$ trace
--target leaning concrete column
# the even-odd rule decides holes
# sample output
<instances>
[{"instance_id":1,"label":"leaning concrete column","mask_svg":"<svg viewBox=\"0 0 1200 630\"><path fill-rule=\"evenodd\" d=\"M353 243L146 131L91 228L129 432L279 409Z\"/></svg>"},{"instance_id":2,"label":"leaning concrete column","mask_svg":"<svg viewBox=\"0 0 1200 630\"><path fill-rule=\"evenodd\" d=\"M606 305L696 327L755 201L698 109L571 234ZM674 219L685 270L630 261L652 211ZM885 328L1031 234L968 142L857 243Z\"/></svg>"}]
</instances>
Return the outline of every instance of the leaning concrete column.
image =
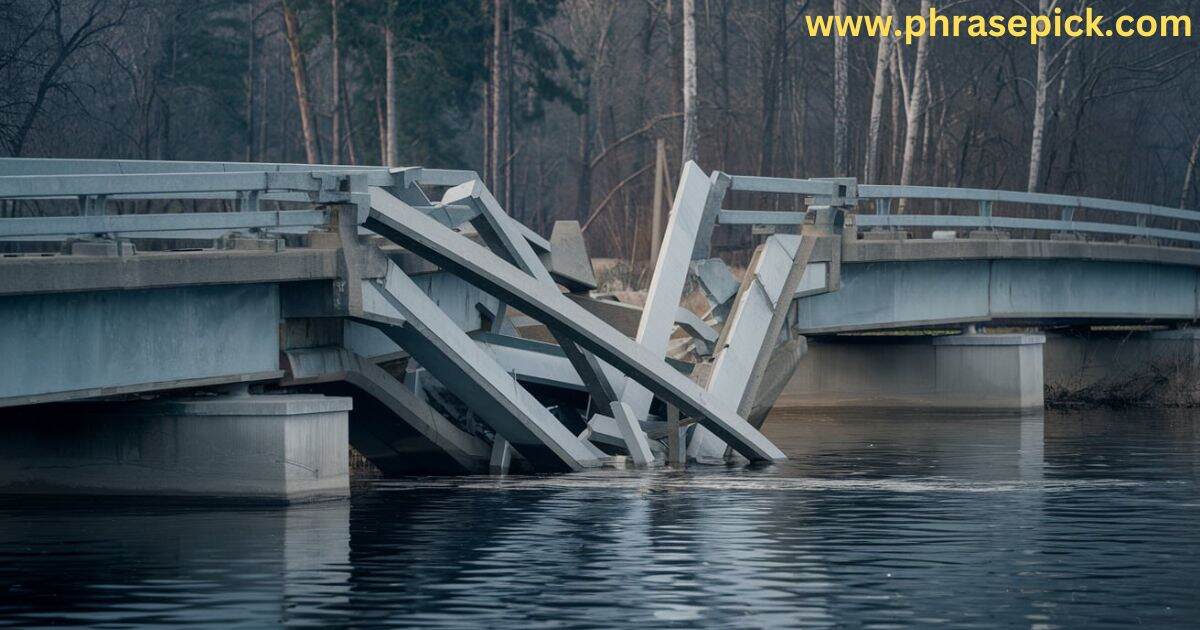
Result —
<instances>
[{"instance_id":1,"label":"leaning concrete column","mask_svg":"<svg viewBox=\"0 0 1200 630\"><path fill-rule=\"evenodd\" d=\"M712 180L692 161L684 164L679 185L647 295L635 339L642 346L658 357L665 356L676 318L697 240L713 186ZM621 399L628 404L638 419L646 419L654 396L648 389L630 379L625 386Z\"/></svg>"},{"instance_id":2,"label":"leaning concrete column","mask_svg":"<svg viewBox=\"0 0 1200 630\"><path fill-rule=\"evenodd\" d=\"M806 236L775 235L769 238L756 254L717 347L717 356L708 385L708 391L720 397L738 401L738 414L749 418L768 364L776 349L785 319L812 255L818 237ZM696 429L688 448L689 457L701 461L723 459L727 446L710 432L701 427Z\"/></svg>"}]
</instances>

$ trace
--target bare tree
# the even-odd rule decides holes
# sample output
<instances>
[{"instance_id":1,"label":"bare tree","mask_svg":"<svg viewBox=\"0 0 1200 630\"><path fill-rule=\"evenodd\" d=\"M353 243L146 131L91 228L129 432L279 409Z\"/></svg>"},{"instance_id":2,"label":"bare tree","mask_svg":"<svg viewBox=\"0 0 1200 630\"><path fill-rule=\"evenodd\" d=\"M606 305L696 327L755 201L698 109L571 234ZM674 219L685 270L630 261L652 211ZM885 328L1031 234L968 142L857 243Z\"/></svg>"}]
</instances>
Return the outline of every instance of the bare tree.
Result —
<instances>
[{"instance_id":1,"label":"bare tree","mask_svg":"<svg viewBox=\"0 0 1200 630\"><path fill-rule=\"evenodd\" d=\"M0 123L0 134L11 156L19 156L23 153L30 134L52 92L59 92L76 99L72 86L62 80L62 74L80 52L97 44L104 34L122 23L129 7L128 1L100 0L72 3L61 0L49 0L43 13L29 12L33 23L8 34L16 38L10 45L15 54L0 59L0 68L8 78L18 77L31 79L29 83L12 83L6 86L4 101L0 101L0 112L15 112L15 124ZM19 2L4 12L19 12L23 3ZM30 85L33 93L26 91Z\"/></svg>"},{"instance_id":2,"label":"bare tree","mask_svg":"<svg viewBox=\"0 0 1200 630\"><path fill-rule=\"evenodd\" d=\"M835 33L834 40L834 110L833 121L834 143L834 174L838 177L844 177L849 173L848 104L848 69L847 42L845 37ZM836 17L845 18L847 12L846 0L834 0L834 12Z\"/></svg>"},{"instance_id":3,"label":"bare tree","mask_svg":"<svg viewBox=\"0 0 1200 630\"><path fill-rule=\"evenodd\" d=\"M331 141L332 147L330 159L333 164L340 164L342 152L342 131L340 107L341 103L341 71L339 21L339 0L330 0L331 38L331 73L332 103L331 108L332 116Z\"/></svg>"},{"instance_id":4,"label":"bare tree","mask_svg":"<svg viewBox=\"0 0 1200 630\"><path fill-rule=\"evenodd\" d=\"M1027 181L1027 191L1034 192L1038 189L1043 151L1043 146L1046 122L1046 112L1049 80L1048 75L1048 38L1043 37L1037 42L1035 89L1035 96L1028 176ZM1044 15L1049 15L1052 3L1048 0L1039 0L1039 14Z\"/></svg>"},{"instance_id":5,"label":"bare tree","mask_svg":"<svg viewBox=\"0 0 1200 630\"><path fill-rule=\"evenodd\" d=\"M879 179L879 148L883 114L883 107L894 37L891 33L883 33L880 37L877 51L868 129L867 147L863 178L866 183L876 183ZM892 0L881 0L880 15L885 18L892 13Z\"/></svg>"},{"instance_id":6,"label":"bare tree","mask_svg":"<svg viewBox=\"0 0 1200 630\"><path fill-rule=\"evenodd\" d=\"M491 0L492 33L488 101L491 109L486 114L488 121L487 153L489 161L486 172L492 192L502 201L506 199L507 187L510 179L509 156L510 149L508 145L510 122L510 44L509 40L510 30L511 8L507 0Z\"/></svg>"},{"instance_id":7,"label":"bare tree","mask_svg":"<svg viewBox=\"0 0 1200 630\"><path fill-rule=\"evenodd\" d=\"M698 149L699 133L697 81L696 28L695 0L683 0L683 88L684 120L682 150L682 162L698 160Z\"/></svg>"},{"instance_id":8,"label":"bare tree","mask_svg":"<svg viewBox=\"0 0 1200 630\"><path fill-rule=\"evenodd\" d=\"M926 107L927 92L925 76L929 50L929 37L919 38L911 85L911 89L907 112L904 152L902 159L900 185L905 186L912 184L915 158L922 116ZM932 0L921 0L921 15L929 16L932 5ZM898 211L903 212L906 207L905 200L901 198Z\"/></svg>"},{"instance_id":9,"label":"bare tree","mask_svg":"<svg viewBox=\"0 0 1200 630\"><path fill-rule=\"evenodd\" d=\"M396 63L397 47L395 34L396 0L388 0L384 26L385 46L385 102L383 106L385 122L382 126L385 136L383 144L384 152L383 162L387 166L397 166L399 162L398 131L398 115Z\"/></svg>"},{"instance_id":10,"label":"bare tree","mask_svg":"<svg viewBox=\"0 0 1200 630\"><path fill-rule=\"evenodd\" d=\"M1200 134L1198 134L1193 142L1186 169L1185 176L1179 203L1181 209L1186 208L1193 184L1198 158L1200 158Z\"/></svg>"},{"instance_id":11,"label":"bare tree","mask_svg":"<svg viewBox=\"0 0 1200 630\"><path fill-rule=\"evenodd\" d=\"M313 164L320 163L320 152L309 92L305 56L301 46L298 18L288 0L281 0L281 5L290 60L299 111L307 163Z\"/></svg>"}]
</instances>

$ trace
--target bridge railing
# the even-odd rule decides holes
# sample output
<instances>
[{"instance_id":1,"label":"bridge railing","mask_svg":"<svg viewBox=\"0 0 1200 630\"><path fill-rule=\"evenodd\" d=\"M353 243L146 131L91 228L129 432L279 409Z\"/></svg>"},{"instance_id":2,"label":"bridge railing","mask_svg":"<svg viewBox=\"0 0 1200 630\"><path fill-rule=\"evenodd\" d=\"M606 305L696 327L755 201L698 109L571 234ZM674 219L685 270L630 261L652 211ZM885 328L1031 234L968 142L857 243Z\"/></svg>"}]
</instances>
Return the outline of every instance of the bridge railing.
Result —
<instances>
[{"instance_id":1,"label":"bridge railing","mask_svg":"<svg viewBox=\"0 0 1200 630\"><path fill-rule=\"evenodd\" d=\"M314 227L328 222L327 213L312 206L331 203L353 203L351 188L407 186L411 182L427 186L452 186L479 179L476 173L466 170L258 163L0 158L0 203L22 200L68 200L76 202L76 215L0 218L0 239L58 237L83 234L124 234L211 230L278 229ZM856 225L867 228L951 228L1028 230L1038 232L1082 233L1200 243L1200 212L1154 205L1077 196L981 189L857 184L853 178L807 179L729 175L729 191L797 195L816 205L835 205L854 209ZM111 202L179 199L232 201L235 212L112 213ZM804 222L805 213L790 211L758 211L721 209L716 222L729 225L797 225ZM974 213L893 213L896 200L973 203ZM1051 217L997 216L997 203L1048 213ZM271 211L261 203L265 201L278 202ZM422 198L416 205L439 206ZM282 209L287 204L301 204L301 209ZM1090 216L1097 213L1109 217L1107 221Z\"/></svg>"},{"instance_id":2,"label":"bridge railing","mask_svg":"<svg viewBox=\"0 0 1200 630\"><path fill-rule=\"evenodd\" d=\"M860 227L891 228L936 228L1009 229L1069 233L1086 233L1200 243L1200 212L1141 203L1078 196L981 189L856 184L853 179L796 179L732 176L730 190L751 192L807 195L811 203L843 205L856 209L855 223ZM796 212L731 210L722 209L718 217L719 224L795 225L803 223L805 214ZM895 202L902 199L917 201L968 202L976 206L973 214L896 213L892 211ZM996 204L1018 206L1052 214L1052 218L995 215ZM1133 221L1078 220L1081 211L1096 211L1129 217ZM1174 222L1173 228L1161 227L1164 221ZM873 205L874 213L866 212L868 204ZM1185 222L1191 223L1194 229L1184 229Z\"/></svg>"},{"instance_id":3,"label":"bridge railing","mask_svg":"<svg viewBox=\"0 0 1200 630\"><path fill-rule=\"evenodd\" d=\"M91 234L159 236L176 232L311 228L328 223L329 214L313 205L357 203L365 199L366 186L390 186L412 182L433 186L451 186L477 179L475 172L458 170L310 165L300 164L98 160L75 160L0 158L0 201L75 201L75 213L62 216L29 216L0 218L0 239L35 239ZM163 213L114 213L116 201L233 200L233 211L187 211ZM278 202L269 210L263 202Z\"/></svg>"}]
</instances>

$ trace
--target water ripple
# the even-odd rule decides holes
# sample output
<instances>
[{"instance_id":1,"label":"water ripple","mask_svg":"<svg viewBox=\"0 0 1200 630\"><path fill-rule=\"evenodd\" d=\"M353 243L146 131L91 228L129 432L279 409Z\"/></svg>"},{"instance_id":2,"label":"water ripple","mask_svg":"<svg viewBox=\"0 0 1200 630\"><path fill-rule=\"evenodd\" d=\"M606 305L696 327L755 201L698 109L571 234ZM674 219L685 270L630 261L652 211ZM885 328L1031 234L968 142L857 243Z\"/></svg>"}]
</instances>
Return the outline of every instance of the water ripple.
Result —
<instances>
[{"instance_id":1,"label":"water ripple","mask_svg":"<svg viewBox=\"0 0 1200 630\"><path fill-rule=\"evenodd\" d=\"M951 624L957 627L1193 627L1200 616L1200 432L1195 417L1129 412L1023 419L857 417L835 420L778 413L768 431L792 459L782 465L641 471L605 470L573 475L380 480L357 483L353 501L278 509L202 509L187 507L0 503L0 625L387 626L434 628L605 628L634 625L673 628L845 627L886 628Z\"/></svg>"}]
</instances>

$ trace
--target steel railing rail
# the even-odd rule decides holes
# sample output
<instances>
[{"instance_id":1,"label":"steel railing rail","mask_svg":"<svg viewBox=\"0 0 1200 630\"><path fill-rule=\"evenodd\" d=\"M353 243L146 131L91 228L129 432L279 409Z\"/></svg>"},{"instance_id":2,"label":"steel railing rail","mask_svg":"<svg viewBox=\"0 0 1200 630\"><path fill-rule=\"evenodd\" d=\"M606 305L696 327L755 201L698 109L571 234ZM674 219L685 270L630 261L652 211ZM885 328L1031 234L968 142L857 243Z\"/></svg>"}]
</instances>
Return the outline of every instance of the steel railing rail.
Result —
<instances>
[{"instance_id":1,"label":"steel railing rail","mask_svg":"<svg viewBox=\"0 0 1200 630\"><path fill-rule=\"evenodd\" d=\"M1060 220L988 216L936 215L859 215L854 218L860 227L953 227L1023 229L1060 232L1080 232L1167 239L1200 243L1200 233L1147 227L1143 226Z\"/></svg>"},{"instance_id":2,"label":"steel railing rail","mask_svg":"<svg viewBox=\"0 0 1200 630\"><path fill-rule=\"evenodd\" d=\"M289 163L227 162L145 160L60 159L56 158L0 158L0 176L157 174L168 173L231 173L248 171L261 172L315 172L346 174L373 172L394 173L398 171L414 170L420 172L421 183L433 186L451 186L479 178L475 171L450 169L432 169L420 167L406 167L392 168L380 166L320 165Z\"/></svg>"},{"instance_id":3,"label":"steel railing rail","mask_svg":"<svg viewBox=\"0 0 1200 630\"><path fill-rule=\"evenodd\" d=\"M147 197L168 194L204 198L207 193L223 192L227 193L248 192L268 193L277 192L334 193L340 190L327 179L342 177L335 173L309 172L238 172L234 173L183 173L24 176L0 176L0 199L77 198L83 196L102 196L109 198L132 195ZM354 177L363 177L368 185L388 185L392 181L386 172L378 173L366 172Z\"/></svg>"},{"instance_id":4,"label":"steel railing rail","mask_svg":"<svg viewBox=\"0 0 1200 630\"><path fill-rule=\"evenodd\" d=\"M81 234L164 232L200 230L229 230L316 226L327 224L329 220L329 212L314 210L295 210L289 211L147 214L105 215L0 219L0 237L58 236Z\"/></svg>"},{"instance_id":5,"label":"steel railing rail","mask_svg":"<svg viewBox=\"0 0 1200 630\"><path fill-rule=\"evenodd\" d=\"M1148 217L1162 217L1194 221L1200 221L1200 212L1134 202L1127 202L1088 197L1041 193L965 188L945 188L918 186L858 185L856 194L860 200L920 199L954 201L974 201L982 204L999 203L1009 203L1056 207L1066 210L1087 209L1124 213ZM987 209L981 205L981 214Z\"/></svg>"},{"instance_id":6,"label":"steel railing rail","mask_svg":"<svg viewBox=\"0 0 1200 630\"><path fill-rule=\"evenodd\" d=\"M731 175L730 189L736 191L810 195L817 196L839 196L838 184L832 181L815 179L796 179L772 177Z\"/></svg>"},{"instance_id":7,"label":"steel railing rail","mask_svg":"<svg viewBox=\"0 0 1200 630\"><path fill-rule=\"evenodd\" d=\"M0 200L78 199L80 216L0 219L0 238L81 234L226 229L256 229L316 226L329 218L319 210L261 210L260 201L315 203L353 203L351 187L361 194L368 186L393 187L414 183L429 186L452 186L479 179L475 172L466 170L276 163L18 158L0 158ZM1184 229L1182 221L1200 225L1200 211L1080 196L984 189L881 185L857 185L854 179L806 179L729 175L730 191L803 195L813 204L832 203L857 210L856 225L863 227L901 228L905 227L1003 229L1104 234L1200 243L1200 229ZM118 200L169 200L173 199L236 200L239 212L201 212L107 215L106 202ZM805 212L720 209L716 222L727 225L796 225L804 223ZM977 202L977 214L895 214L890 211L894 199ZM1057 219L993 216L993 205L1000 203L1060 209ZM1083 209L1134 216L1136 225L1096 220L1076 221L1075 212ZM1153 218L1176 220L1174 229L1148 226ZM865 202L874 202L874 213L863 212Z\"/></svg>"},{"instance_id":8,"label":"steel railing rail","mask_svg":"<svg viewBox=\"0 0 1200 630\"><path fill-rule=\"evenodd\" d=\"M897 228L902 227L958 227L982 229L1023 229L1037 231L1088 233L1139 237L1200 243L1200 229L1185 229L1181 222L1187 221L1200 225L1200 211L1080 196L966 188L946 188L923 186L857 185L851 180L797 179L762 177L731 176L731 190L808 195L813 205L842 200L845 207L855 209L855 223L861 227ZM726 225L799 225L805 222L806 212L720 209L716 222ZM978 214L895 214L891 212L892 202L899 199L974 202L978 204ZM993 216L993 206L1000 203L1060 209L1057 219ZM1117 213L1135 217L1135 225L1097 220L1075 221L1075 213L1082 209ZM1153 218L1176 220L1174 229L1148 226ZM863 212L865 202L874 202L874 213Z\"/></svg>"},{"instance_id":9,"label":"steel railing rail","mask_svg":"<svg viewBox=\"0 0 1200 630\"><path fill-rule=\"evenodd\" d=\"M0 239L21 239L82 234L173 233L195 230L228 230L314 227L328 223L329 213L319 210L263 210L260 204L265 201L317 204L362 202L368 186L390 187L400 185L453 186L479 179L475 172L466 170L271 163L48 159L40 158L0 158L0 200L78 200L80 215L67 216L4 218L0 220ZM108 201L177 200L235 200L238 212L190 212L151 214L109 214Z\"/></svg>"},{"instance_id":10,"label":"steel railing rail","mask_svg":"<svg viewBox=\"0 0 1200 630\"><path fill-rule=\"evenodd\" d=\"M100 234L284 228L322 225L328 222L328 213L318 210L262 210L259 201L272 194L296 195L296 199L312 203L362 203L367 184L390 184L391 176L386 172L358 172L351 175L321 172L240 171L236 172L211 172L61 175L0 175L0 199L31 200L79 199L81 214L76 216L24 217L0 219L0 238L19 238ZM231 195L238 200L238 212L189 212L158 214L108 214L107 203L109 199L152 198L181 198L210 199L218 195Z\"/></svg>"}]
</instances>

